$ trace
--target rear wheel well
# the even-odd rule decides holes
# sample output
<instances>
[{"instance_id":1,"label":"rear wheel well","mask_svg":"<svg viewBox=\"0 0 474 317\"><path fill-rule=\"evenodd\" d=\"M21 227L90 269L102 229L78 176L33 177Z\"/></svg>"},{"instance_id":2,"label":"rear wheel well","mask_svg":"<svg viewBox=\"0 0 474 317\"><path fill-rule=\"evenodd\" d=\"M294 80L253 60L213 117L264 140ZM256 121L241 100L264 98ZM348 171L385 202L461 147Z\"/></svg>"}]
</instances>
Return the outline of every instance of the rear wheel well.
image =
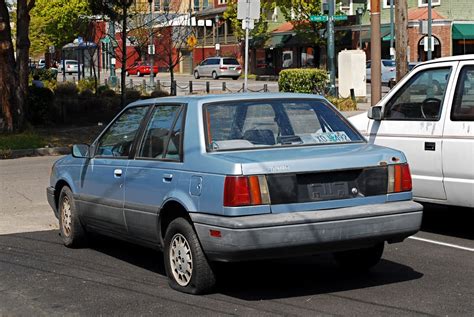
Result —
<instances>
[{"instance_id":1,"label":"rear wheel well","mask_svg":"<svg viewBox=\"0 0 474 317\"><path fill-rule=\"evenodd\" d=\"M168 201L163 207L160 211L159 221L160 237L161 241L163 241L168 227L170 223L174 220L178 218L184 218L192 225L191 219L186 209L179 203L175 201Z\"/></svg>"},{"instance_id":2,"label":"rear wheel well","mask_svg":"<svg viewBox=\"0 0 474 317\"><path fill-rule=\"evenodd\" d=\"M63 180L61 180L57 182L55 186L54 199L55 197L55 205L57 209L59 205L59 198L61 191L64 186L66 186L70 187L68 183L65 181Z\"/></svg>"}]
</instances>

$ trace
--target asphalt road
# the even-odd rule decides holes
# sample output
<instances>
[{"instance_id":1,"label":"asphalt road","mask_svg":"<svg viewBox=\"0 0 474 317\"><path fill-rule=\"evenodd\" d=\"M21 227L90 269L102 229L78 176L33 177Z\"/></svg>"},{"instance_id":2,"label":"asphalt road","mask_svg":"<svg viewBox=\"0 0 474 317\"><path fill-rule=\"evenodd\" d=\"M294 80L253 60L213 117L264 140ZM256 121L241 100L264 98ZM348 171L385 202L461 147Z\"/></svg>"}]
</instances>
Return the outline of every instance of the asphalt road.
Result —
<instances>
[{"instance_id":1,"label":"asphalt road","mask_svg":"<svg viewBox=\"0 0 474 317\"><path fill-rule=\"evenodd\" d=\"M44 191L54 157L38 157L0 161L0 315L49 316L62 315L177 315L181 316L220 315L285 315L318 316L324 315L371 316L415 315L420 316L472 316L474 312L474 232L472 228L474 214L472 210L450 208L426 207L422 231L402 243L387 245L382 262L369 273L356 275L340 270L328 255L314 256L295 259L226 265L219 266L219 285L215 293L203 296L192 296L176 292L168 287L161 253L110 239L95 239L88 249L67 249L61 244L56 221L46 201Z\"/></svg>"}]
</instances>

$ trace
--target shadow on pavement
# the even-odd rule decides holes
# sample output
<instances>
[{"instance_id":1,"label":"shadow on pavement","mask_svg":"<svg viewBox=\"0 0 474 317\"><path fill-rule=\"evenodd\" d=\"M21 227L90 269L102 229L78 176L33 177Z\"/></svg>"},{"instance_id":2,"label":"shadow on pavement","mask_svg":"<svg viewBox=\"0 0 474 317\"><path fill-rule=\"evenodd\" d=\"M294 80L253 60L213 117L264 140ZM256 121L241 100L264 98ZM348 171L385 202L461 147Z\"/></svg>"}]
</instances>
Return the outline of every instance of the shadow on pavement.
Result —
<instances>
[{"instance_id":1,"label":"shadow on pavement","mask_svg":"<svg viewBox=\"0 0 474 317\"><path fill-rule=\"evenodd\" d=\"M421 231L456 237L466 239L474 240L474 231L472 226L474 222L474 208L465 208L459 207L424 204L424 210Z\"/></svg>"},{"instance_id":2,"label":"shadow on pavement","mask_svg":"<svg viewBox=\"0 0 474 317\"><path fill-rule=\"evenodd\" d=\"M410 267L387 260L383 260L369 272L361 273L355 273L341 270L334 262L329 254L285 260L279 260L234 264L236 263L222 265L219 269L219 286L218 291L230 296L251 301L323 294L364 288L408 281L421 278L423 274L415 271Z\"/></svg>"},{"instance_id":3,"label":"shadow on pavement","mask_svg":"<svg viewBox=\"0 0 474 317\"><path fill-rule=\"evenodd\" d=\"M132 293L139 296L148 295L147 290L160 285L167 288L162 253L151 249L141 247L128 243L100 236L96 236L88 248L70 249L63 246L56 230L50 231L24 233L0 236L0 266L7 270L18 269L19 264L28 272L32 270L52 274L58 278L73 281L74 289L80 293L86 291L88 284L81 284L83 280L99 279L103 291L112 287ZM255 301L265 299L274 299L310 295L324 294L403 282L421 278L423 274L407 266L384 259L368 273L356 274L341 270L333 261L331 255L319 255L291 259L238 263L223 263L216 266L219 284L215 292L244 300ZM110 284L111 280L115 281L120 285ZM49 287L46 283L43 287Z\"/></svg>"}]
</instances>

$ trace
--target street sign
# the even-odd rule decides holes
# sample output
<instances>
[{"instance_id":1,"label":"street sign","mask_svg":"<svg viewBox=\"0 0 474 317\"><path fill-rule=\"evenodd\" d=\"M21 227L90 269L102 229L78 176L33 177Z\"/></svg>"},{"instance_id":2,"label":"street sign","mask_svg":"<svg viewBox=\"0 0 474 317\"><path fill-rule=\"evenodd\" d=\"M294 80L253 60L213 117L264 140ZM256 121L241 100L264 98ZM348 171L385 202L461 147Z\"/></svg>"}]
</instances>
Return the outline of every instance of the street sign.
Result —
<instances>
[{"instance_id":1,"label":"street sign","mask_svg":"<svg viewBox=\"0 0 474 317\"><path fill-rule=\"evenodd\" d=\"M431 37L431 41L429 41L429 37L427 36L423 38L424 51L426 51L426 53L429 49L429 42L431 42L431 51L434 51L435 42L435 38L433 37Z\"/></svg>"},{"instance_id":2,"label":"street sign","mask_svg":"<svg viewBox=\"0 0 474 317\"><path fill-rule=\"evenodd\" d=\"M151 44L149 45L148 46L148 54L150 55L154 55L155 53L155 45Z\"/></svg>"},{"instance_id":3,"label":"street sign","mask_svg":"<svg viewBox=\"0 0 474 317\"><path fill-rule=\"evenodd\" d=\"M348 19L348 16L346 15L334 15L333 17L334 21L344 21Z\"/></svg>"},{"instance_id":4,"label":"street sign","mask_svg":"<svg viewBox=\"0 0 474 317\"><path fill-rule=\"evenodd\" d=\"M327 22L328 20L328 16L326 15L311 15L310 17L310 21L313 22Z\"/></svg>"},{"instance_id":5,"label":"street sign","mask_svg":"<svg viewBox=\"0 0 474 317\"><path fill-rule=\"evenodd\" d=\"M242 20L248 19L259 20L260 16L260 0L238 0L237 17L237 19Z\"/></svg>"},{"instance_id":6,"label":"street sign","mask_svg":"<svg viewBox=\"0 0 474 317\"><path fill-rule=\"evenodd\" d=\"M242 29L247 29L251 30L254 29L254 20L242 20Z\"/></svg>"}]
</instances>

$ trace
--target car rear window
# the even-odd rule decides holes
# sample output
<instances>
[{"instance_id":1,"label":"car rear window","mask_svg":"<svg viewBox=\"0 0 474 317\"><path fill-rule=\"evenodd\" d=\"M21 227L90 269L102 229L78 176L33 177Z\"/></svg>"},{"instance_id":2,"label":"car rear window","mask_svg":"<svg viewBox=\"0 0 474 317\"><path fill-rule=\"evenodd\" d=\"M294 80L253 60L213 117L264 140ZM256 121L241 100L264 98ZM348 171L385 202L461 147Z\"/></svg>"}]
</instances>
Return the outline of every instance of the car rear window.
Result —
<instances>
[{"instance_id":1,"label":"car rear window","mask_svg":"<svg viewBox=\"0 0 474 317\"><path fill-rule=\"evenodd\" d=\"M66 64L76 65L79 63L76 61L67 61Z\"/></svg>"},{"instance_id":2,"label":"car rear window","mask_svg":"<svg viewBox=\"0 0 474 317\"><path fill-rule=\"evenodd\" d=\"M396 63L395 65L395 61L391 60L383 60L382 62L385 67L395 67Z\"/></svg>"},{"instance_id":3,"label":"car rear window","mask_svg":"<svg viewBox=\"0 0 474 317\"><path fill-rule=\"evenodd\" d=\"M290 100L249 101L215 103L206 105L204 109L205 115L205 133L207 140L207 146L210 151L216 151L242 149L253 149L261 147L300 146L342 143L365 142L359 133L338 113L329 105L322 101L316 100Z\"/></svg>"},{"instance_id":4,"label":"car rear window","mask_svg":"<svg viewBox=\"0 0 474 317\"><path fill-rule=\"evenodd\" d=\"M223 60L223 64L226 65L239 65L239 61L238 63L237 59L233 58L224 58Z\"/></svg>"}]
</instances>

